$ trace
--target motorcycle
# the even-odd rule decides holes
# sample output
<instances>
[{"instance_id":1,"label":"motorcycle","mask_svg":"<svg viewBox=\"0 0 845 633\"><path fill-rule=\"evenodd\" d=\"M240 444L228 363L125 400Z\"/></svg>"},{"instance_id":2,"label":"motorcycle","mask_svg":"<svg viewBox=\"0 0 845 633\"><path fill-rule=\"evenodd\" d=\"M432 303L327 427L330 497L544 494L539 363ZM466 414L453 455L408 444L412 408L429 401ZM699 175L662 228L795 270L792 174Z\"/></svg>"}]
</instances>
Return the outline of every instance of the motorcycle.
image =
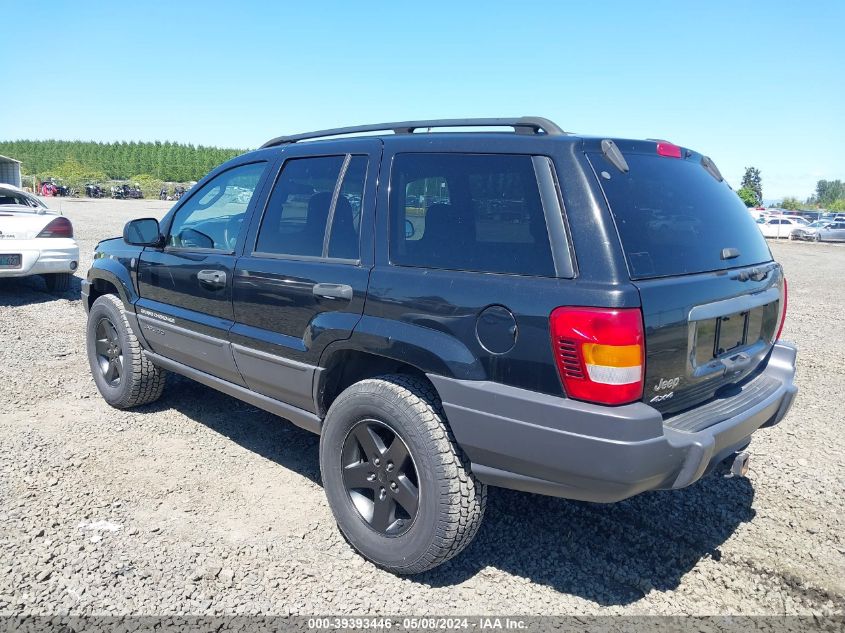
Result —
<instances>
[{"instance_id":1,"label":"motorcycle","mask_svg":"<svg viewBox=\"0 0 845 633\"><path fill-rule=\"evenodd\" d=\"M92 184L87 184L85 187L86 196L90 198L103 198L105 194L104 190L98 185Z\"/></svg>"},{"instance_id":2,"label":"motorcycle","mask_svg":"<svg viewBox=\"0 0 845 633\"><path fill-rule=\"evenodd\" d=\"M174 197L177 201L178 200L184 195L186 191L185 187L184 187L180 185L174 188Z\"/></svg>"},{"instance_id":3,"label":"motorcycle","mask_svg":"<svg viewBox=\"0 0 845 633\"><path fill-rule=\"evenodd\" d=\"M122 185L116 185L111 188L111 197L114 199L121 199L125 200L130 199L143 199L143 194L140 186L135 186L133 187L127 184Z\"/></svg>"}]
</instances>

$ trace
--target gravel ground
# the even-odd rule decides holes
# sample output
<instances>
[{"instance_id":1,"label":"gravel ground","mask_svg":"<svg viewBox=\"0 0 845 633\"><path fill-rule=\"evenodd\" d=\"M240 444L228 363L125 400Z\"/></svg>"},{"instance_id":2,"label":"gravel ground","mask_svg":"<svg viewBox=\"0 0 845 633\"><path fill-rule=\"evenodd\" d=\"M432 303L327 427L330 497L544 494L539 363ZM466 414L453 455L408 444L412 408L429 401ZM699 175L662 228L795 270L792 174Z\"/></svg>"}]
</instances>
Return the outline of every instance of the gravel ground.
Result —
<instances>
[{"instance_id":1,"label":"gravel ground","mask_svg":"<svg viewBox=\"0 0 845 633\"><path fill-rule=\"evenodd\" d=\"M784 336L799 343L799 398L783 424L754 435L750 477L728 479L715 474L683 491L649 493L616 505L593 505L492 489L486 520L474 545L439 570L401 580L370 565L352 552L339 535L320 486L317 437L247 405L184 379L173 378L159 403L128 413L110 409L95 391L84 352L84 319L77 282L61 299L47 294L40 279L0 282L0 614L491 614L845 614L845 454L842 450L845 327L845 246L782 242L771 247L790 280L790 309ZM81 248L81 272L88 269L96 241L119 233L127 218L163 215L170 204L156 201L50 200L74 221Z\"/></svg>"}]
</instances>

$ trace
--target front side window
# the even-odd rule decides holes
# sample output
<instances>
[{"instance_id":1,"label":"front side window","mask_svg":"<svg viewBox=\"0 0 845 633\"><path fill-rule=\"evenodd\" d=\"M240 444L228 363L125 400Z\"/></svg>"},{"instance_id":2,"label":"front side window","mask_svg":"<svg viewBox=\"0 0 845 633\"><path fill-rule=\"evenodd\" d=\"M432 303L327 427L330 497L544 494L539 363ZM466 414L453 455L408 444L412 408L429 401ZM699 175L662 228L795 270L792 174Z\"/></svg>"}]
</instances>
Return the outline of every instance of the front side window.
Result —
<instances>
[{"instance_id":1,"label":"front side window","mask_svg":"<svg viewBox=\"0 0 845 633\"><path fill-rule=\"evenodd\" d=\"M248 206L267 164L262 162L232 168L213 178L191 197L178 211L173 220L167 240L167 246L173 248L208 249L229 252L234 251Z\"/></svg>"},{"instance_id":2,"label":"front side window","mask_svg":"<svg viewBox=\"0 0 845 633\"><path fill-rule=\"evenodd\" d=\"M272 193L260 227L256 247L256 253L283 255L356 259L359 255L360 222L367 165L367 156L342 156L333 156L291 159L285 163ZM338 190L338 178L343 179ZM329 230L328 242L325 236Z\"/></svg>"},{"instance_id":3,"label":"front side window","mask_svg":"<svg viewBox=\"0 0 845 633\"><path fill-rule=\"evenodd\" d=\"M441 154L400 154L395 157L391 177L390 227L390 257L393 264L444 269L543 276L555 276L555 270L537 181L531 157L520 155Z\"/></svg>"}]
</instances>

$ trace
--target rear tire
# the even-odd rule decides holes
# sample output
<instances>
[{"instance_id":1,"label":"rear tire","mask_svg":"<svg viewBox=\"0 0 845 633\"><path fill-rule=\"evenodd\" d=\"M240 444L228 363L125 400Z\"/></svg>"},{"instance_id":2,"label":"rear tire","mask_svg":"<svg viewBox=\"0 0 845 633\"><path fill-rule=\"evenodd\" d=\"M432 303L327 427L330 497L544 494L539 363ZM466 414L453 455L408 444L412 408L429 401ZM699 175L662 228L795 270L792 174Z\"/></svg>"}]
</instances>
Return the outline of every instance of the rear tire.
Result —
<instances>
[{"instance_id":1,"label":"rear tire","mask_svg":"<svg viewBox=\"0 0 845 633\"><path fill-rule=\"evenodd\" d=\"M116 408L124 409L148 404L158 399L164 390L167 373L147 359L128 321L121 299L114 295L103 295L96 299L89 312L86 335L86 345L91 372L98 389L107 403Z\"/></svg>"},{"instance_id":2,"label":"rear tire","mask_svg":"<svg viewBox=\"0 0 845 633\"><path fill-rule=\"evenodd\" d=\"M43 275L48 291L60 293L66 292L69 288L71 279L74 276L70 273L52 273Z\"/></svg>"},{"instance_id":3,"label":"rear tire","mask_svg":"<svg viewBox=\"0 0 845 633\"><path fill-rule=\"evenodd\" d=\"M355 383L341 393L329 409L320 439L320 463L324 488L337 523L349 543L363 556L377 565L397 574L415 574L434 568L461 552L474 538L482 521L486 503L486 485L478 481L470 471L468 461L455 441L434 388L423 379L404 375L387 375Z\"/></svg>"}]
</instances>

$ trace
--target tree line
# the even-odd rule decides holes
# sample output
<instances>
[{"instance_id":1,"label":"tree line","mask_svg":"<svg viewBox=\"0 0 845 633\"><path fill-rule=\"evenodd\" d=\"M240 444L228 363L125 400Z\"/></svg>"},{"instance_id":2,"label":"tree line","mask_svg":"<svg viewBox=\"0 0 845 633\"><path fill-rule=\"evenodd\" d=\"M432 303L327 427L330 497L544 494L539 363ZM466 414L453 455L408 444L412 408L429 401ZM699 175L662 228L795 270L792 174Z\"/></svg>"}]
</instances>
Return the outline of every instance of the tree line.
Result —
<instances>
[{"instance_id":1,"label":"tree line","mask_svg":"<svg viewBox=\"0 0 845 633\"><path fill-rule=\"evenodd\" d=\"M815 193L802 202L794 197L786 197L775 207L789 210L811 210L824 209L832 211L845 211L845 182L838 180L819 180L816 185ZM759 168L746 167L740 188L736 193L748 208L762 205L762 180Z\"/></svg>"},{"instance_id":2,"label":"tree line","mask_svg":"<svg viewBox=\"0 0 845 633\"><path fill-rule=\"evenodd\" d=\"M77 182L82 180L101 182L112 180L150 179L169 182L186 182L198 180L214 167L246 150L167 142L110 142L45 140L41 141L17 140L13 141L0 141L0 154L21 161L22 174L35 175L41 181L50 177Z\"/></svg>"}]
</instances>

